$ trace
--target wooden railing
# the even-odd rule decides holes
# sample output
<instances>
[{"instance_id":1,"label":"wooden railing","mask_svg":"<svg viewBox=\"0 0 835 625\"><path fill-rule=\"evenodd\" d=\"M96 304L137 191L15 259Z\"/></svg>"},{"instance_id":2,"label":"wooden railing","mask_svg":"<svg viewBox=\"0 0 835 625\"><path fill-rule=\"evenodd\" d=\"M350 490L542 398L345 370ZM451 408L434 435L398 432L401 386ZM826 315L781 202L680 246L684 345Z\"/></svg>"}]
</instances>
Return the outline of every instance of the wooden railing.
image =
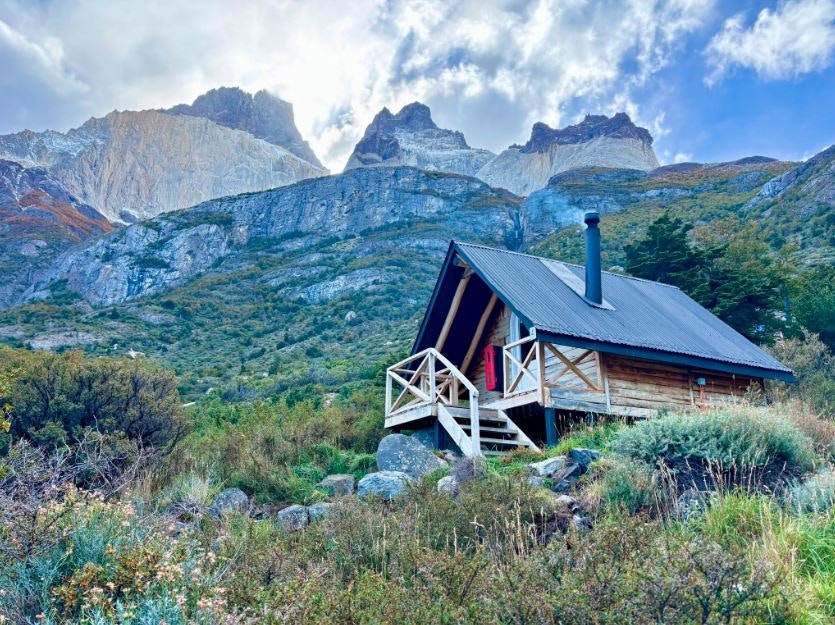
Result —
<instances>
[{"instance_id":1,"label":"wooden railing","mask_svg":"<svg viewBox=\"0 0 835 625\"><path fill-rule=\"evenodd\" d=\"M438 351L433 348L428 348L388 368L386 379L386 418L422 407L440 403L449 406L459 406L462 395L466 394L470 415L470 436L473 450L480 452L480 430L479 425L478 390L466 376Z\"/></svg>"},{"instance_id":2,"label":"wooden railing","mask_svg":"<svg viewBox=\"0 0 835 625\"><path fill-rule=\"evenodd\" d=\"M540 381L542 377L541 366L544 361L542 351L542 344L537 342L534 336L528 336L503 346L504 388L504 397L507 398L541 389ZM526 354L522 354L524 346L531 344ZM519 352L517 356L514 352Z\"/></svg>"},{"instance_id":3,"label":"wooden railing","mask_svg":"<svg viewBox=\"0 0 835 625\"><path fill-rule=\"evenodd\" d=\"M602 386L583 372L579 366L581 362L594 352L586 350L571 359L562 352L557 346L550 343L537 341L533 335L503 346L504 388L504 398L510 398L535 391L542 395L542 402L551 388L563 388L580 392L603 392ZM575 376L580 382L579 386L564 387L560 384L566 376ZM525 345L530 346L525 353ZM546 366L551 369L546 373Z\"/></svg>"}]
</instances>

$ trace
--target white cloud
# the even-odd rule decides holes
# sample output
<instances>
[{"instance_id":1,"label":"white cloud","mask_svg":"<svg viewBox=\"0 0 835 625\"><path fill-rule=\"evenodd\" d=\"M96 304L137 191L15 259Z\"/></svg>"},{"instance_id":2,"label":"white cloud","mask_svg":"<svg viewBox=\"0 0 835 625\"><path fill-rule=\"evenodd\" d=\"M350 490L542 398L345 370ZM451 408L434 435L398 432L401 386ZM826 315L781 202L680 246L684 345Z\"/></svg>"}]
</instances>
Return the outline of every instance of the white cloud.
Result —
<instances>
[{"instance_id":1,"label":"white cloud","mask_svg":"<svg viewBox=\"0 0 835 625\"><path fill-rule=\"evenodd\" d=\"M673 162L676 163L691 162L693 157L692 153L688 153L678 152L673 156Z\"/></svg>"},{"instance_id":2,"label":"white cloud","mask_svg":"<svg viewBox=\"0 0 835 625\"><path fill-rule=\"evenodd\" d=\"M789 78L825 68L832 62L835 45L835 0L787 0L782 2L773 10L763 9L750 27L746 28L743 14L738 14L726 20L722 30L713 37L706 49L707 59L712 71L706 78L707 84L715 84L736 66L752 69L764 78L771 79Z\"/></svg>"},{"instance_id":3,"label":"white cloud","mask_svg":"<svg viewBox=\"0 0 835 625\"><path fill-rule=\"evenodd\" d=\"M18 59L28 67L30 75L39 80L48 87L61 94L69 94L86 91L89 87L78 79L66 66L64 62L64 52L61 40L50 36L39 42L31 40L0 19L0 50L4 50L9 55Z\"/></svg>"},{"instance_id":4,"label":"white cloud","mask_svg":"<svg viewBox=\"0 0 835 625\"><path fill-rule=\"evenodd\" d=\"M711 2L696 0L626 0L622 3L589 4L586 0L357 0L349 4L336 0L289 0L232 4L219 0L179 0L47 2L43 4L0 0L0 16L31 40L53 40L59 44L61 64L91 88L84 98L58 99L37 118L52 126L71 111L82 119L114 109L161 107L190 100L214 86L236 85L250 91L265 88L294 104L298 126L323 161L334 170L340 171L354 145L375 113L385 105L394 110L415 99L428 103L439 125L463 130L470 144L499 150L516 141L525 141L533 121L562 125L577 99L606 112L615 101L631 102L630 95L668 62L686 34L699 27L711 9ZM644 122L656 132L664 132L663 114L652 110Z\"/></svg>"}]
</instances>

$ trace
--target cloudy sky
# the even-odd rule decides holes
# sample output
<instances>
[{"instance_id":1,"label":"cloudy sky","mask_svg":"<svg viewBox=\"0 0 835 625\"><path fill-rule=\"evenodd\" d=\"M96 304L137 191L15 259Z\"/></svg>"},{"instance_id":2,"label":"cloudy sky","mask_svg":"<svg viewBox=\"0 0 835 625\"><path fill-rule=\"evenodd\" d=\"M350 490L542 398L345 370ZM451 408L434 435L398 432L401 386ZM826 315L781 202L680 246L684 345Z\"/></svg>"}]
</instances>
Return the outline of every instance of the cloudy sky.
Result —
<instances>
[{"instance_id":1,"label":"cloudy sky","mask_svg":"<svg viewBox=\"0 0 835 625\"><path fill-rule=\"evenodd\" d=\"M214 86L239 86L251 92L263 88L293 103L298 127L331 170L341 170L353 146L374 114L385 105L394 110L415 99L429 104L438 125L463 131L471 145L497 150L526 140L533 122L542 120L553 126L570 124L587 112L611 114L622 109L653 133L661 162L729 160L756 153L788 159L804 159L835 141L835 0L623 0L458 0L279 0L241 3L209 0L73 0L0 0L0 134L27 128L65 130L113 110L165 107L190 100Z\"/></svg>"}]
</instances>

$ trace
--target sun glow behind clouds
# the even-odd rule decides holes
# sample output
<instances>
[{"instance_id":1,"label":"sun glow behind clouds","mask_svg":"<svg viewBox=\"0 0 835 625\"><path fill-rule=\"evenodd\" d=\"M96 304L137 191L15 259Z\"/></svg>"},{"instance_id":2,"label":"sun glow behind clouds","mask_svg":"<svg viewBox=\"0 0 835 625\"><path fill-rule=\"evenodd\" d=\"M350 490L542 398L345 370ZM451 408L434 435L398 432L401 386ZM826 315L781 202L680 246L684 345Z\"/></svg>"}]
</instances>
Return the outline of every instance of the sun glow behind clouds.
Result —
<instances>
[{"instance_id":1,"label":"sun glow behind clouds","mask_svg":"<svg viewBox=\"0 0 835 625\"><path fill-rule=\"evenodd\" d=\"M339 172L372 116L384 106L394 110L417 99L429 104L439 125L462 130L471 145L499 151L512 142L525 141L535 120L562 126L586 111L611 114L623 109L658 138L669 132L664 108L635 96L686 47L690 37L715 18L722 5L707 0L623 0L619 2L576 0L355 0L351 2L324 0L230 3L220 0L77 1L73 2L0 0L0 64L7 70L0 77L0 89L14 93L14 98L0 104L0 132L51 127L62 130L114 109L160 108L187 101L216 86L239 86L251 92L264 88L293 104L299 129L328 167ZM785 16L792 3L828 7L834 0L795 0L768 13L774 19ZM730 23L713 41L720 51L722 38L744 37L747 31ZM716 81L734 64L744 63L727 55L713 64Z\"/></svg>"}]
</instances>

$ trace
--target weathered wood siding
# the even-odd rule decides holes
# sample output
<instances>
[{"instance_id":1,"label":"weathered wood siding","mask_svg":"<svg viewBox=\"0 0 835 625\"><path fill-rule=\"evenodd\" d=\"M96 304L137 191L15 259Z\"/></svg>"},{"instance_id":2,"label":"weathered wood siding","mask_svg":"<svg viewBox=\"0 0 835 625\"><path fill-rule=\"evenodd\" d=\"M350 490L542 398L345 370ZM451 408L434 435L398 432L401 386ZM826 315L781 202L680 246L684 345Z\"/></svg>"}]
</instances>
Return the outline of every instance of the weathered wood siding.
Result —
<instances>
[{"instance_id":1,"label":"weathered wood siding","mask_svg":"<svg viewBox=\"0 0 835 625\"><path fill-rule=\"evenodd\" d=\"M479 391L479 404L486 404L503 398L503 390L494 391L487 391L485 384L485 372L484 359L481 351L483 347L490 344L503 346L509 342L510 330L510 310L502 304L498 302L494 323L486 328L481 343L468 371L464 373L473 383ZM497 364L501 367L501 361Z\"/></svg>"},{"instance_id":2,"label":"weathered wood siding","mask_svg":"<svg viewBox=\"0 0 835 625\"><path fill-rule=\"evenodd\" d=\"M614 413L620 408L644 409L653 412L665 407L687 407L700 405L700 391L696 382L699 377L705 377L704 398L706 406L719 406L735 402L745 395L751 385L762 389L762 380L719 372L696 369L613 355L604 355L603 361L607 377L610 404Z\"/></svg>"}]
</instances>

